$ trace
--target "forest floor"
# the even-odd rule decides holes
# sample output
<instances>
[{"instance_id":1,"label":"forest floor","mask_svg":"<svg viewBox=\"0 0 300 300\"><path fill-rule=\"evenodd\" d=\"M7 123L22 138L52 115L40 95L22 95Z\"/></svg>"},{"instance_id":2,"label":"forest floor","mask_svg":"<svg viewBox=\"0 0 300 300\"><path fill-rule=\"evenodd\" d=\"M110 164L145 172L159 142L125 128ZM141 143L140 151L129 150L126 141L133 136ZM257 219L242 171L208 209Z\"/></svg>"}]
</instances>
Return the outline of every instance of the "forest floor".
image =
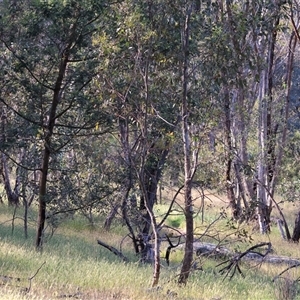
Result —
<instances>
[{"instance_id":1,"label":"forest floor","mask_svg":"<svg viewBox=\"0 0 300 300\"><path fill-rule=\"evenodd\" d=\"M34 249L36 211L34 207L30 210L29 219L28 238L24 237L23 208L19 207L16 212L5 204L0 204L0 299L10 300L33 299L137 299L168 299L227 300L236 299L241 300L300 299L300 267L294 267L278 278L275 277L286 269L289 265L264 263L243 262L239 265L242 275L237 270L231 280L229 279L233 269L227 278L219 272L227 264L219 265L227 259L220 257L195 257L195 267L192 272L186 287L178 287L177 282L183 251L179 246L171 251L169 267L164 259L168 243L164 240L161 245L161 275L159 287L154 289L150 288L153 270L151 265L141 265L133 251L132 243L127 234L126 226L120 221L115 222L109 232L103 229L103 218L96 216L93 228L83 216L77 215L72 219L62 220L57 227L48 227L43 252L39 253ZM270 242L272 246L272 255L279 255L300 259L300 245L282 240L278 229L274 224L271 234L262 236L255 229L253 224L237 224L231 221L227 205L223 198L210 191L204 194L199 193L194 195L197 201L195 216L196 238L209 243L218 242L236 252L241 252L256 244ZM166 224L175 227L177 231L170 232L168 228L163 229L172 237L173 242L178 241L177 232L184 232L184 220L180 210L180 201L175 207L179 211L168 218ZM97 244L97 238L122 251L129 260L126 264L111 252ZM297 208L291 204L281 204L290 226L292 228ZM166 199L164 192L170 197L157 206L156 213L159 217L165 212L172 197L172 190L162 192L162 198Z\"/></svg>"}]
</instances>

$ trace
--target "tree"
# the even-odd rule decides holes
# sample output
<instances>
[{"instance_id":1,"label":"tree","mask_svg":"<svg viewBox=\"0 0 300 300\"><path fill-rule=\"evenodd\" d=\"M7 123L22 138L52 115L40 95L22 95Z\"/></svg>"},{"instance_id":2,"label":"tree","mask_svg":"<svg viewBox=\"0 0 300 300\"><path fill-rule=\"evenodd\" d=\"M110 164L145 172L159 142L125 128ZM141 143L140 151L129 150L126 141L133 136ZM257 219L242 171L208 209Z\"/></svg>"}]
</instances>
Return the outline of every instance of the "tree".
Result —
<instances>
[{"instance_id":1,"label":"tree","mask_svg":"<svg viewBox=\"0 0 300 300\"><path fill-rule=\"evenodd\" d=\"M6 84L1 101L6 107L30 126L40 138L40 145L41 161L39 183L39 194L38 198L39 206L36 248L42 248L45 225L47 204L52 200L50 195L47 191L47 183L62 149L67 147L70 142L76 135L81 134L95 128L97 123L101 122L100 105L94 97L94 90L91 84L95 75L95 48L91 48L93 32L99 28L101 15L105 9L105 3L100 4L96 1L86 1L79 4L74 1L59 1L55 2L33 1L18 2L11 6L5 1L1 3L2 20L1 25L1 42L9 56L4 61L11 64L12 68L5 65L5 74ZM22 102L17 106L13 103L13 99L20 96ZM13 87L19 87L16 91ZM19 90L23 91L21 96Z\"/></svg>"},{"instance_id":2,"label":"tree","mask_svg":"<svg viewBox=\"0 0 300 300\"><path fill-rule=\"evenodd\" d=\"M213 6L206 6L210 13L205 19L210 37L204 47L205 53L211 54L211 60L207 60L206 65L214 66L211 76L206 75L210 80L211 87L215 87L215 91L212 95L218 104L221 123L224 130L224 148L225 174L224 179L228 200L231 205L233 218L238 220L251 219L255 214L255 206L262 233L268 231L276 180L280 170L280 153L286 136L288 112L287 97L279 97L284 67L281 60L277 59L276 44L280 39L279 34L285 34L281 30L286 10L285 2L279 1L265 1L258 3L251 3L247 1L220 1ZM287 75L290 71L290 63L286 63ZM291 52L287 46L281 51L288 51L290 57ZM253 143L258 143L258 147L254 147ZM288 96L290 87L286 91ZM282 103L280 99L286 99ZM257 115L257 121L253 117Z\"/></svg>"}]
</instances>

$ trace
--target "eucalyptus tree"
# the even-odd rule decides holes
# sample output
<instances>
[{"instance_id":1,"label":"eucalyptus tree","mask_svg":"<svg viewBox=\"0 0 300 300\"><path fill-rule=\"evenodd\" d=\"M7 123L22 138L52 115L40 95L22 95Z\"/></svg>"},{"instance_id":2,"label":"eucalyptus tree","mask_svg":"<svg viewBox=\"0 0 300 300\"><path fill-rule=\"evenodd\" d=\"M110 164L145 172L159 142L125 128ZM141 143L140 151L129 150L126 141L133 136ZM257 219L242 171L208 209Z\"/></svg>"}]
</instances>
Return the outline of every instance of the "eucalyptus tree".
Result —
<instances>
[{"instance_id":1,"label":"eucalyptus tree","mask_svg":"<svg viewBox=\"0 0 300 300\"><path fill-rule=\"evenodd\" d=\"M83 135L96 128L99 124L107 119L101 109L101 101L95 96L96 88L92 83L96 73L96 67L99 61L95 53L97 49L92 45L92 37L96 30L101 30L101 16L106 12L109 2L89 1L34 1L1 1L1 26L0 33L2 51L1 56L3 67L2 71L3 88L1 92L1 104L22 123L23 129L15 128L18 140L24 143L30 142L25 137L36 138L35 143L37 150L36 154L40 161L38 203L39 209L36 242L37 249L42 248L45 226L47 205L53 201L50 191L54 190L64 172L68 176L67 167L61 159L63 155L69 148L74 138L79 134Z\"/></svg>"},{"instance_id":2,"label":"eucalyptus tree","mask_svg":"<svg viewBox=\"0 0 300 300\"><path fill-rule=\"evenodd\" d=\"M279 56L283 54L276 49L284 50L291 58L293 54L290 47L280 48L278 41L283 41L282 37L288 10L285 1L262 1L258 2L240 1L215 1L202 8L206 13L205 19L207 36L206 43L201 45L202 51L207 54L208 59L202 61L205 66L213 66L211 74L205 73L213 91L212 96L219 109L220 121L215 122L224 129L224 137L218 137L224 145L225 161L224 168L225 172L224 181L226 188L228 200L231 205L233 218L242 220L253 216L255 206L259 217L261 231L266 232L269 224L276 179L280 169L280 150L284 143L286 132L289 87L285 91L286 95L280 91L283 81L285 86L290 86L288 80L291 69L291 63L283 63Z\"/></svg>"},{"instance_id":3,"label":"eucalyptus tree","mask_svg":"<svg viewBox=\"0 0 300 300\"><path fill-rule=\"evenodd\" d=\"M105 34L97 37L98 41L108 41L107 58L107 65L102 67L99 82L104 83L106 93L105 97L110 100L107 104L118 126L118 136L114 136L119 146L119 169L124 177L120 183L121 199L121 212L130 232L136 252L141 252L144 261L149 240L154 236L155 268L153 280L153 285L158 284L159 274L159 246L160 238L158 234L161 224L157 224L154 208L156 201L158 185L160 181L170 153L177 138L185 152L186 168L186 201L184 213L187 217L187 226L186 231L187 241L186 256L180 282L184 284L187 280L193 257L193 200L191 196L192 179L194 172L188 161L197 155L198 145L191 141L198 140L194 128L198 128L202 120L193 109L200 111L199 106L199 94L194 85L190 88L191 83L197 80L195 70L199 68L196 61L197 43L197 37L199 17L193 19L193 45L191 49L187 44L191 38L188 32L190 25L189 10L195 11L195 1L175 1L171 3L163 1L155 1L138 3L134 1L127 1L115 5L112 19L116 20ZM133 193L137 193L139 200L135 205L136 210L132 209L132 204L129 200ZM189 125L192 119L196 126ZM179 125L181 121L182 127L181 134ZM197 166L197 159L192 164ZM194 53L190 58L189 52ZM194 135L189 141L190 134ZM132 214L133 210L138 214ZM193 119L188 116L193 115Z\"/></svg>"},{"instance_id":4,"label":"eucalyptus tree","mask_svg":"<svg viewBox=\"0 0 300 300\"><path fill-rule=\"evenodd\" d=\"M126 1L115 4L111 13L114 17L110 27L104 35L99 35L96 40L100 41L104 39L108 41L107 58L107 66L102 66L101 75L99 80L103 85L106 92L105 96L108 100L107 105L117 125L117 133L114 137L116 145L116 149L119 178L116 182L120 187L121 198L119 203L115 204L112 212L116 212L115 207L120 207L121 213L130 233L136 252L141 254L141 260L146 262L150 244L154 235L155 270L153 280L153 285L157 285L159 278L160 258L159 249L160 239L154 213L158 185L162 176L179 118L179 95L177 85L180 80L177 63L179 54L176 50L180 48L180 30L175 26L176 20L176 14L174 9L163 1L140 2L132 1ZM134 197L138 198L137 202L128 201Z\"/></svg>"},{"instance_id":5,"label":"eucalyptus tree","mask_svg":"<svg viewBox=\"0 0 300 300\"><path fill-rule=\"evenodd\" d=\"M282 152L286 142L286 138L289 106L289 97L291 85L291 74L293 66L293 58L295 46L293 46L295 39L292 35L289 43L285 43L283 47L280 46L284 40L286 34L284 30L286 25L285 19L288 17L288 7L285 1L265 1L254 4L248 8L259 18L252 20L251 24L252 28L248 38L252 48L256 63L252 68L253 82L258 82L254 86L252 98L257 97L257 139L258 147L254 178L255 187L253 192L256 192L257 215L261 233L267 233L270 229L270 217L273 205L279 208L274 199L275 188L279 173L280 173ZM281 58L283 53L286 53L287 61L282 62Z\"/></svg>"}]
</instances>

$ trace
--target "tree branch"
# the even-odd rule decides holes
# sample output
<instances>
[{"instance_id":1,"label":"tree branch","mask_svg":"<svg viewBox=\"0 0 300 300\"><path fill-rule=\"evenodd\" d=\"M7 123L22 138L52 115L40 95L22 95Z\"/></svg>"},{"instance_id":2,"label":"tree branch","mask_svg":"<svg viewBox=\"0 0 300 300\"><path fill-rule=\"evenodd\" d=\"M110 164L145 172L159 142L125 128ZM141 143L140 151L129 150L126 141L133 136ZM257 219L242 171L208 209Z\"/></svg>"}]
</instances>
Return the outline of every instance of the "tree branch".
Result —
<instances>
[{"instance_id":1,"label":"tree branch","mask_svg":"<svg viewBox=\"0 0 300 300\"><path fill-rule=\"evenodd\" d=\"M107 244L98 239L97 242L97 243L110 251L114 254L118 256L120 258L125 262L128 262L128 258L123 255L122 252L119 251L115 248L114 247Z\"/></svg>"},{"instance_id":2,"label":"tree branch","mask_svg":"<svg viewBox=\"0 0 300 300\"><path fill-rule=\"evenodd\" d=\"M245 251L240 254L237 255L232 258L225 261L217 265L216 267L218 267L227 263L230 263L219 271L220 275L225 273L224 281L225 280L227 276L231 273L229 280L231 280L235 274L236 271L244 277L244 276L240 268L239 263L240 263L242 258L251 252L261 256L263 258L267 256L271 251L271 246L272 246L270 242L265 242L253 246L249 248ZM264 254L252 250L259 248L264 246L269 246Z\"/></svg>"}]
</instances>

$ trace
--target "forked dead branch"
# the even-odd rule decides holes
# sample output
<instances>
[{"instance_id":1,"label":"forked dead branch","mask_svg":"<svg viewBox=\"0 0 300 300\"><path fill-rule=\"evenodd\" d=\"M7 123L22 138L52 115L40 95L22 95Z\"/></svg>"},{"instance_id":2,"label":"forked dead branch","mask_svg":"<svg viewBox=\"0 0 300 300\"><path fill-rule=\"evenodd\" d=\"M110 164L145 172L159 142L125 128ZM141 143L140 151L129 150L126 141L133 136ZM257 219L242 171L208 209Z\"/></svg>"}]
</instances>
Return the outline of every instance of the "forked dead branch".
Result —
<instances>
[{"instance_id":1,"label":"forked dead branch","mask_svg":"<svg viewBox=\"0 0 300 300\"><path fill-rule=\"evenodd\" d=\"M263 259L272 251L272 247L271 243L267 242L269 243L261 243L253 246L249 248L245 251L241 253L236 255L232 258L229 259L217 265L216 267L218 267L227 263L229 263L227 265L220 270L219 271L220 274L225 274L224 280L225 279L226 279L229 274L229 279L232 279L236 272L237 271L239 272L238 273L244 277L244 275L241 270L240 265L242 258L251 253L253 253L259 256ZM265 248L263 253L256 251L257 249L261 249L267 246L267 250Z\"/></svg>"}]
</instances>

